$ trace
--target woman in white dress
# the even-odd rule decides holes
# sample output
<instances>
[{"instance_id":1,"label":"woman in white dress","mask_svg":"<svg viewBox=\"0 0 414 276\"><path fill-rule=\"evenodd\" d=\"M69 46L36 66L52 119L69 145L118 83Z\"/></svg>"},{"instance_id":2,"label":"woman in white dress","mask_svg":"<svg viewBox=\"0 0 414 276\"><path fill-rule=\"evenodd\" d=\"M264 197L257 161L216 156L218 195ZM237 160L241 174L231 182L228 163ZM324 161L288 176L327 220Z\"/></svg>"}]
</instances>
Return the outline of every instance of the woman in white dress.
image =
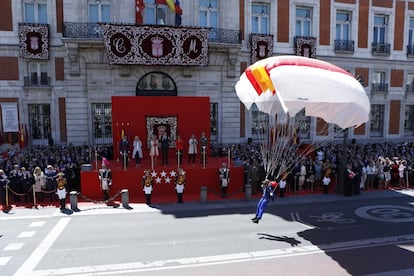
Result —
<instances>
[{"instance_id":1,"label":"woman in white dress","mask_svg":"<svg viewBox=\"0 0 414 276\"><path fill-rule=\"evenodd\" d=\"M149 154L151 158L151 160L152 170L155 167L157 162L156 163L159 154L158 145L158 140L156 135L153 135L151 140L150 143L150 152Z\"/></svg>"}]
</instances>

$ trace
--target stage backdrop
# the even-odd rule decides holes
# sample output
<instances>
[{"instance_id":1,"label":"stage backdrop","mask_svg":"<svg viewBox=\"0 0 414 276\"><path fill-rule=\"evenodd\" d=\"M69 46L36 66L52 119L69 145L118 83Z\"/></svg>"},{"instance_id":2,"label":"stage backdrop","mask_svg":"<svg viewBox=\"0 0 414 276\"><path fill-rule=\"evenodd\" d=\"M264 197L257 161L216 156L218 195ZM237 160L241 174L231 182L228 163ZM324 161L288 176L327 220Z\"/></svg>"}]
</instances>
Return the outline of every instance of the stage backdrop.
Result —
<instances>
[{"instance_id":1,"label":"stage backdrop","mask_svg":"<svg viewBox=\"0 0 414 276\"><path fill-rule=\"evenodd\" d=\"M112 123L114 147L114 159L119 158L119 144L122 135L127 135L132 151L132 145L134 137L138 135L143 143L143 150L144 158L148 158L148 142L150 137L149 132L157 134L161 131L166 131L170 137L171 141L170 146L170 156L175 154L175 138L179 134L184 143L184 156L186 156L188 149L188 140L193 133L198 140L202 132L205 132L207 137L210 137L210 103L208 97L200 97L146 96L114 96L112 99Z\"/></svg>"}]
</instances>

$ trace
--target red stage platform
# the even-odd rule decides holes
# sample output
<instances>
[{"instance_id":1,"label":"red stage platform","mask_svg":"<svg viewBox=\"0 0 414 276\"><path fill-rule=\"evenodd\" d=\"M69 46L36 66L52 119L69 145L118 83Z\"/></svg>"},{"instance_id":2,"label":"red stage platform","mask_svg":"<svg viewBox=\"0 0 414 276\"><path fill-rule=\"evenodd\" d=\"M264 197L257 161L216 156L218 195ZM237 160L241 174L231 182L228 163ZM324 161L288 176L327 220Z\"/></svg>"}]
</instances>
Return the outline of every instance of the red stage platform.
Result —
<instances>
[{"instance_id":1,"label":"red stage platform","mask_svg":"<svg viewBox=\"0 0 414 276\"><path fill-rule=\"evenodd\" d=\"M220 198L220 189L219 184L218 171L224 162L228 163L227 158L222 157L208 158L205 169L198 158L195 163L190 163L184 158L181 166L186 172L186 185L184 193L184 200L191 201L200 200L200 195L201 187L205 186L208 190L208 199ZM127 170L122 169L122 162L118 161L110 161L110 167L112 172L113 184L111 190L111 196L124 189L128 189L130 202L137 203L141 203L145 202L141 181L145 169L151 169L150 159L142 159L140 167L135 167L135 160L129 161ZM177 161L170 158L169 165L159 165L154 168L153 173L155 182L152 201L155 203L176 202L176 197L174 179L178 168ZM93 163L92 171L81 171L81 194L89 199L99 201L103 198L98 179L98 172L96 168L96 163ZM243 195L243 167L236 167L231 162L230 171L230 182L228 192L230 196L239 197ZM102 164L98 162L98 170ZM157 164L162 162L158 159ZM169 156L173 156L172 151ZM120 198L115 199L120 201Z\"/></svg>"}]
</instances>

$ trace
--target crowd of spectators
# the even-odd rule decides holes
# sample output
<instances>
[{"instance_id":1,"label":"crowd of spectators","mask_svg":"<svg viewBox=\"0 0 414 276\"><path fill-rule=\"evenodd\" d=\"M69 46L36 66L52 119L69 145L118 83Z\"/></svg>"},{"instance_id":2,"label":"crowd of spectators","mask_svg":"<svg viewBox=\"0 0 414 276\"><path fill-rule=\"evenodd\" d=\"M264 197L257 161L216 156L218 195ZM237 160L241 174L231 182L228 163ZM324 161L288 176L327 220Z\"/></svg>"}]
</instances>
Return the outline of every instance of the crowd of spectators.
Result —
<instances>
[{"instance_id":1,"label":"crowd of spectators","mask_svg":"<svg viewBox=\"0 0 414 276\"><path fill-rule=\"evenodd\" d=\"M400 186L409 186L414 180L414 143L397 143L385 142L364 144L352 143L347 146L346 156L344 158L343 144L329 144L316 149L310 154L303 156L298 155L297 162L286 175L287 192L316 191L323 189L322 178L327 174L332 180L330 190L334 189L339 177L338 172L341 164L345 159L344 166L345 180L350 174L346 169L352 170L357 176L352 182L352 187L345 187L344 194L349 195L357 194L362 189L366 190ZM12 195L12 199L15 203L33 200L33 192L30 192L35 183L34 171L40 171L46 175L47 180L53 179L58 172L63 172L68 181L68 190L80 191L80 173L82 164L91 163L97 156L112 159L112 146L91 147L67 145L69 146L43 146L29 147L22 149L18 147L9 147L0 154L0 171L3 171L3 176L9 178ZM259 192L262 181L266 178L260 149L262 145L255 143L224 145L211 143L211 155L227 157L230 149L234 166L244 166L244 184L251 184L253 194ZM40 199L49 198L52 202L55 197L43 195L54 192L56 186L46 181L45 186L35 188L36 194L43 194Z\"/></svg>"}]
</instances>

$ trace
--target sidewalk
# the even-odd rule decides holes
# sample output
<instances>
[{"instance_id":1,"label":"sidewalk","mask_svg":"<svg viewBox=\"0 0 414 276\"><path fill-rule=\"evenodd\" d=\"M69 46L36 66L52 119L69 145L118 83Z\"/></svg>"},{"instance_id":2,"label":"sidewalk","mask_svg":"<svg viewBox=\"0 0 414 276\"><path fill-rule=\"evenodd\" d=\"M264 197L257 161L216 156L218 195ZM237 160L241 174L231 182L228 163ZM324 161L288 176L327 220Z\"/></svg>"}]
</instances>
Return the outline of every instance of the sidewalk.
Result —
<instances>
[{"instance_id":1,"label":"sidewalk","mask_svg":"<svg viewBox=\"0 0 414 276\"><path fill-rule=\"evenodd\" d=\"M183 204L179 204L175 202L154 203L151 207L143 203L130 203L128 208L124 208L121 201L117 208L101 203L82 202L78 202L78 211L68 210L62 213L57 207L53 205L35 208L25 207L17 207L13 206L9 211L0 213L0 220L55 216L78 215L110 214L125 213L167 212L196 210L207 210L236 208L251 207L255 208L260 195L256 195L248 200L244 198L244 194L233 195L225 199L214 197L209 194L206 202L203 204L195 194L191 201L187 196L187 201ZM394 190L390 189L388 190L376 190L363 192L359 195L348 197L338 194L333 193L327 194L313 193L315 194L289 195L283 198L277 197L275 199L274 204L279 205L288 205L329 202L338 201L350 201L364 199L393 198L409 196L414 197L414 189L408 189ZM72 207L68 201L67 208Z\"/></svg>"}]
</instances>

